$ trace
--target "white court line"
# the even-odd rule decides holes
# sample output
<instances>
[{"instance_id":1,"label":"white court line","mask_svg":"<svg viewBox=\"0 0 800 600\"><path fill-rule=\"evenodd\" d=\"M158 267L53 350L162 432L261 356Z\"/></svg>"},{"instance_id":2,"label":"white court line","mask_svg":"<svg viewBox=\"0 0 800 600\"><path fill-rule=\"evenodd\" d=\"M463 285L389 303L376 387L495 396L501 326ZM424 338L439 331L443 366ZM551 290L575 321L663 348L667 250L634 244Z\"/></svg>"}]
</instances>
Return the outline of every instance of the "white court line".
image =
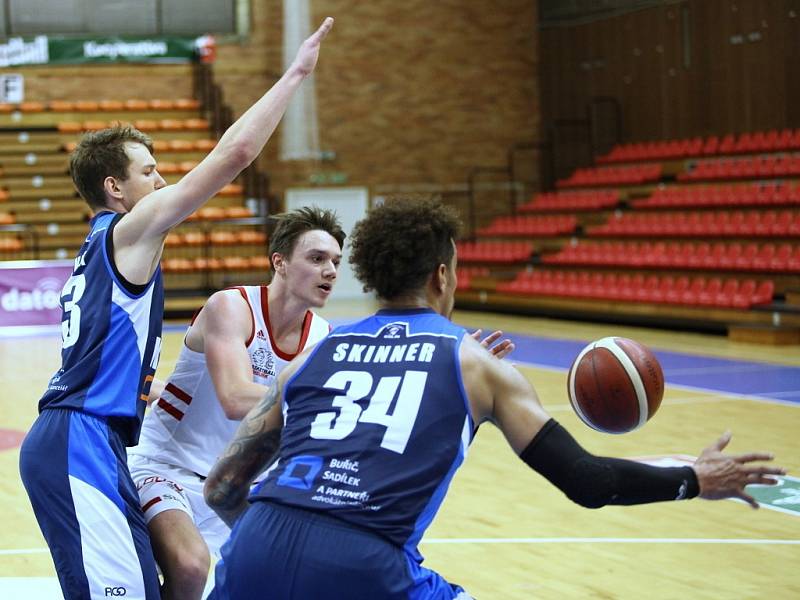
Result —
<instances>
[{"instance_id":1,"label":"white court line","mask_svg":"<svg viewBox=\"0 0 800 600\"><path fill-rule=\"evenodd\" d=\"M49 552L48 548L29 548L25 549L0 549L0 555L17 555L32 554L47 553Z\"/></svg>"},{"instance_id":2,"label":"white court line","mask_svg":"<svg viewBox=\"0 0 800 600\"><path fill-rule=\"evenodd\" d=\"M762 539L744 539L708 538L704 539L690 538L595 538L561 537L559 538L441 538L423 539L420 544L557 544L712 544L763 545L800 545L800 540Z\"/></svg>"},{"instance_id":3,"label":"white court line","mask_svg":"<svg viewBox=\"0 0 800 600\"><path fill-rule=\"evenodd\" d=\"M777 369L782 368L792 367L792 365L776 364L744 364L720 366L689 367L673 368L665 369L665 375L707 374L732 373L738 373L759 372L773 368Z\"/></svg>"}]
</instances>

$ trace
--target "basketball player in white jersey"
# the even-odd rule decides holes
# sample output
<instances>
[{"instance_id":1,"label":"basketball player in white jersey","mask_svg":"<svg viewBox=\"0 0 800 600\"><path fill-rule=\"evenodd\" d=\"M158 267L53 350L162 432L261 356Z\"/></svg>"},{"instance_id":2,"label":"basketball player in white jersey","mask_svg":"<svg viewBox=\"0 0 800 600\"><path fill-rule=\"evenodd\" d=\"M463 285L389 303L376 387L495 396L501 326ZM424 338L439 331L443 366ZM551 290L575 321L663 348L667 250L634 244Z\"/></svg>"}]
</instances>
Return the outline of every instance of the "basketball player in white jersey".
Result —
<instances>
[{"instance_id":1,"label":"basketball player in white jersey","mask_svg":"<svg viewBox=\"0 0 800 600\"><path fill-rule=\"evenodd\" d=\"M245 286L222 290L212 295L189 326L175 369L144 419L139 445L129 449L129 467L137 487L156 558L164 577L162 599L201 598L209 570L211 554L217 555L230 530L204 502L202 492L205 476L235 432L240 420L265 394L268 386L295 355L329 334L329 323L309 309L323 307L334 287L345 235L333 212L312 208L303 208L278 216L278 223L271 237L269 252L274 277L268 286Z\"/></svg>"}]
</instances>

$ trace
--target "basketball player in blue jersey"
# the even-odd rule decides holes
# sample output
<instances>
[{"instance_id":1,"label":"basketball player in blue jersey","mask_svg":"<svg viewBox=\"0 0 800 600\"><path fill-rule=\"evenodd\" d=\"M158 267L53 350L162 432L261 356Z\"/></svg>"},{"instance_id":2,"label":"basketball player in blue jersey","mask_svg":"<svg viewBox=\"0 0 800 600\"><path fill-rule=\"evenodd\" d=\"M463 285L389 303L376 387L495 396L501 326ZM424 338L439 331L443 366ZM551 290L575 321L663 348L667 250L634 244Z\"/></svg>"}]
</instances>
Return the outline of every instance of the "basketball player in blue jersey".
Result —
<instances>
[{"instance_id":1,"label":"basketball player in blue jersey","mask_svg":"<svg viewBox=\"0 0 800 600\"><path fill-rule=\"evenodd\" d=\"M149 138L132 128L120 126L86 135L70 158L70 172L77 188L94 212L89 233L74 262L74 271L62 290L62 364L39 403L40 414L21 447L20 471L35 514L51 552L65 599L123 597L127 599L159 599L159 582L139 498L127 468L125 447L136 444L149 390L159 357L164 297L159 265L166 234L226 185L259 155L281 118L295 91L315 67L321 42L334 24L330 17L302 45L292 65L273 87L229 128L209 155L179 182L168 186L158 172Z\"/></svg>"},{"instance_id":2,"label":"basketball player in blue jersey","mask_svg":"<svg viewBox=\"0 0 800 600\"><path fill-rule=\"evenodd\" d=\"M382 309L357 324L337 328L313 349L302 354L280 374L277 386L250 412L205 483L207 503L234 527L216 570L215 600L308 600L388 600L469 598L465 591L422 566L417 544L435 515L479 425L489 420L499 427L519 457L580 505L595 508L608 504L634 504L699 497L710 499L733 497L756 503L744 490L745 484L768 484L785 470L759 463L772 459L768 453L723 455L727 434L706 449L692 467L662 468L590 454L544 411L528 381L510 365L498 359L449 320L456 286L455 243L459 222L449 210L433 202L389 203L370 212L351 232L351 260L357 278L380 297ZM267 465L277 450L279 461L266 480L246 500L251 479Z\"/></svg>"}]
</instances>

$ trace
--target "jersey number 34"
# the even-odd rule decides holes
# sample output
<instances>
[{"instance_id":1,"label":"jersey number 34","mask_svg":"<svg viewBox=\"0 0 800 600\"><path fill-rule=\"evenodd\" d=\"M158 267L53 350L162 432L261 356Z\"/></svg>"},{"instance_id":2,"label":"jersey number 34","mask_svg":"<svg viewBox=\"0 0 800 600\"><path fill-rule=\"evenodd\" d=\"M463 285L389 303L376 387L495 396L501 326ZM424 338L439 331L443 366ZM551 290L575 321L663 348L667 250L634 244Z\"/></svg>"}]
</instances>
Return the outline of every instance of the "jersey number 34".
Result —
<instances>
[{"instance_id":1,"label":"jersey number 34","mask_svg":"<svg viewBox=\"0 0 800 600\"><path fill-rule=\"evenodd\" d=\"M401 376L387 376L379 379L366 409L362 408L357 402L367 397L373 389L373 376L365 371L340 371L333 374L324 384L324 388L340 390L347 393L333 397L332 406L340 410L318 413L311 425L311 437L316 439L341 440L352 434L358 423L371 423L381 425L386 428L380 445L384 448L402 454L405 449L418 413L428 374L423 371L407 371ZM395 398L394 411L389 412Z\"/></svg>"}]
</instances>

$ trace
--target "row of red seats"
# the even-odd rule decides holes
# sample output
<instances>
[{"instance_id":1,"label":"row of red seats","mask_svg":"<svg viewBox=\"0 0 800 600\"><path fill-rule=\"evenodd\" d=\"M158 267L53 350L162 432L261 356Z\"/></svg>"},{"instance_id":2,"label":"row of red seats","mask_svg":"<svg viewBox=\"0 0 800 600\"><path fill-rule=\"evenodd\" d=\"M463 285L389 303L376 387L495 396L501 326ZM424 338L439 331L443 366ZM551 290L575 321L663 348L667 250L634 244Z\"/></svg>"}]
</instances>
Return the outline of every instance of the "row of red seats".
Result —
<instances>
[{"instance_id":1,"label":"row of red seats","mask_svg":"<svg viewBox=\"0 0 800 600\"><path fill-rule=\"evenodd\" d=\"M197 118L189 118L187 119L163 119L159 120L147 119L137 119L132 122L133 126L142 131L207 131L211 125L207 119ZM116 125L118 121L92 120L82 121L84 122L70 121L65 121L58 123L57 128L60 133L79 133L85 131L95 131L104 129Z\"/></svg>"},{"instance_id":2,"label":"row of red seats","mask_svg":"<svg viewBox=\"0 0 800 600\"><path fill-rule=\"evenodd\" d=\"M785 129L741 134L736 138L732 133L722 137L710 136L705 139L698 137L687 139L632 143L616 145L607 155L598 157L595 161L599 164L619 162L630 162L665 159L673 159L724 154L772 152L800 150L800 130Z\"/></svg>"},{"instance_id":3,"label":"row of red seats","mask_svg":"<svg viewBox=\"0 0 800 600\"><path fill-rule=\"evenodd\" d=\"M196 258L192 259L182 258L167 258L162 260L161 265L162 271L166 273L193 273L211 271L269 270L270 264L268 257L262 255L249 257L233 256L218 258Z\"/></svg>"},{"instance_id":4,"label":"row of red seats","mask_svg":"<svg viewBox=\"0 0 800 600\"><path fill-rule=\"evenodd\" d=\"M252 211L246 207L242 206L232 206L230 207L205 207L201 208L187 217L185 221L206 220L217 220L232 219L249 218L253 216ZM241 190L240 186L237 187Z\"/></svg>"},{"instance_id":5,"label":"row of red seats","mask_svg":"<svg viewBox=\"0 0 800 600\"><path fill-rule=\"evenodd\" d=\"M165 152L208 152L216 146L217 140L209 139L185 140L178 139L174 140L153 140L154 153ZM77 146L77 141L72 141L63 143L62 147L65 152L72 152Z\"/></svg>"},{"instance_id":6,"label":"row of red seats","mask_svg":"<svg viewBox=\"0 0 800 600\"><path fill-rule=\"evenodd\" d=\"M660 164L646 164L621 167L578 168L568 178L557 181L556 186L558 188L601 186L620 184L640 184L657 181L661 178L662 171Z\"/></svg>"},{"instance_id":7,"label":"row of red seats","mask_svg":"<svg viewBox=\"0 0 800 600\"><path fill-rule=\"evenodd\" d=\"M715 185L703 186L669 187L656 189L649 198L634 202L634 208L701 207L767 206L800 205L800 185L792 185L782 182L766 182L768 183Z\"/></svg>"},{"instance_id":8,"label":"row of red seats","mask_svg":"<svg viewBox=\"0 0 800 600\"><path fill-rule=\"evenodd\" d=\"M800 155L793 154L725 159L716 159L697 162L688 172L680 173L676 176L679 181L717 180L766 178L792 176L800 176Z\"/></svg>"},{"instance_id":9,"label":"row of red seats","mask_svg":"<svg viewBox=\"0 0 800 600\"><path fill-rule=\"evenodd\" d=\"M549 236L568 235L575 231L578 224L577 218L573 215L540 217L512 215L499 217L492 222L489 226L479 229L477 233L482 236Z\"/></svg>"},{"instance_id":10,"label":"row of red seats","mask_svg":"<svg viewBox=\"0 0 800 600\"><path fill-rule=\"evenodd\" d=\"M750 212L734 211L647 213L629 213L614 217L604 224L588 228L587 236L661 236L690 237L707 236L712 237L735 236L743 237L762 236L776 236L791 237L800 236L800 212L784 211L754 211Z\"/></svg>"},{"instance_id":11,"label":"row of red seats","mask_svg":"<svg viewBox=\"0 0 800 600\"><path fill-rule=\"evenodd\" d=\"M746 309L755 305L771 303L774 292L774 283L770 280L756 281L752 279L745 280L696 277L651 276L592 272L535 271L520 273L513 281L497 285L498 292L522 295L562 296L566 297L620 301L674 304L692 306Z\"/></svg>"},{"instance_id":12,"label":"row of red seats","mask_svg":"<svg viewBox=\"0 0 800 600\"><path fill-rule=\"evenodd\" d=\"M258 231L247 230L239 231L229 231L213 231L209 233L199 232L188 232L184 233L176 232L172 232L167 236L165 244L168 247L203 246L208 244L217 245L266 244L267 237L265 233Z\"/></svg>"},{"instance_id":13,"label":"row of red seats","mask_svg":"<svg viewBox=\"0 0 800 600\"><path fill-rule=\"evenodd\" d=\"M93 112L97 111L114 112L122 111L173 110L200 110L200 102L195 99L152 99L148 100L136 99L131 99L123 101L117 100L102 100L98 101L90 100L77 101L55 100L48 102L28 101L17 104L0 103L0 113L10 113L16 111L27 113L38 113L47 111L58 112Z\"/></svg>"},{"instance_id":14,"label":"row of red seats","mask_svg":"<svg viewBox=\"0 0 800 600\"><path fill-rule=\"evenodd\" d=\"M510 264L515 263L524 263L529 259L533 250L532 245L528 242L457 242L458 262L484 262Z\"/></svg>"},{"instance_id":15,"label":"row of red seats","mask_svg":"<svg viewBox=\"0 0 800 600\"><path fill-rule=\"evenodd\" d=\"M620 197L619 190L597 190L595 191L561 192L538 193L528 202L518 207L518 212L523 213L552 212L559 212L589 210L605 210L613 208L618 204Z\"/></svg>"},{"instance_id":16,"label":"row of red seats","mask_svg":"<svg viewBox=\"0 0 800 600\"><path fill-rule=\"evenodd\" d=\"M602 243L579 243L573 246L568 246L557 253L542 256L542 262L549 264L615 266L646 268L659 268L763 271L800 273L800 245L767 243L760 245L753 243L744 244L719 242L712 245L706 242L697 243L631 242L606 242Z\"/></svg>"}]
</instances>

